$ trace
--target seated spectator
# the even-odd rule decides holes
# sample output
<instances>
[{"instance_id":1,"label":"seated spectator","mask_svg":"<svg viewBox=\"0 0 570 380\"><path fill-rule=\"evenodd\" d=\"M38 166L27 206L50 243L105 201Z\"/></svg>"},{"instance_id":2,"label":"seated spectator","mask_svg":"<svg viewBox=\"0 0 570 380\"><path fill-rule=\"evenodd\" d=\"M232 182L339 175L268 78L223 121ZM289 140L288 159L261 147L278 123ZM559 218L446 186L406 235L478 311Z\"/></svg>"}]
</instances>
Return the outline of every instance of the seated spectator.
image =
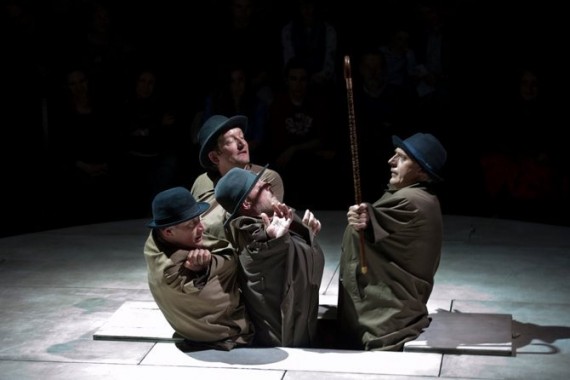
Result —
<instances>
[{"instance_id":1,"label":"seated spectator","mask_svg":"<svg viewBox=\"0 0 570 380\"><path fill-rule=\"evenodd\" d=\"M335 171L337 154L335 143L336 133L336 124L334 124L334 109L326 99L310 91L308 87L309 74L304 60L297 58L292 58L288 64L284 74L286 87L284 91L278 92L269 110L268 145L268 157L271 164L283 177L288 189L286 201L290 203L295 203L304 207L319 208L323 207L326 200L322 193L319 189L306 186L306 181L310 178L313 182L318 183L325 187L331 177L329 169Z\"/></svg>"}]
</instances>

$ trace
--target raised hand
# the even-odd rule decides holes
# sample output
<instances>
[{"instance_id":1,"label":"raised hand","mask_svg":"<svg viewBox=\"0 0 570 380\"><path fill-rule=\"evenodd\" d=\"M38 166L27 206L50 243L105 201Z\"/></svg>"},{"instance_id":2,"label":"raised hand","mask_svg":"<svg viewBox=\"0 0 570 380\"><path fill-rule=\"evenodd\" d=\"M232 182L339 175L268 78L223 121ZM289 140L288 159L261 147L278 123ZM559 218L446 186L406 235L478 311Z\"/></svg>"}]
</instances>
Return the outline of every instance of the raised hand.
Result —
<instances>
[{"instance_id":1,"label":"raised hand","mask_svg":"<svg viewBox=\"0 0 570 380\"><path fill-rule=\"evenodd\" d=\"M271 218L265 213L260 214L266 228L266 231L269 237L274 238L278 238L282 236L287 233L291 224L293 220L293 210L283 203L276 202L273 206L274 210L273 216Z\"/></svg>"},{"instance_id":2,"label":"raised hand","mask_svg":"<svg viewBox=\"0 0 570 380\"><path fill-rule=\"evenodd\" d=\"M314 235L316 235L320 232L321 228L321 224L320 222L309 209L307 209L303 217L302 221L311 231Z\"/></svg>"}]
</instances>

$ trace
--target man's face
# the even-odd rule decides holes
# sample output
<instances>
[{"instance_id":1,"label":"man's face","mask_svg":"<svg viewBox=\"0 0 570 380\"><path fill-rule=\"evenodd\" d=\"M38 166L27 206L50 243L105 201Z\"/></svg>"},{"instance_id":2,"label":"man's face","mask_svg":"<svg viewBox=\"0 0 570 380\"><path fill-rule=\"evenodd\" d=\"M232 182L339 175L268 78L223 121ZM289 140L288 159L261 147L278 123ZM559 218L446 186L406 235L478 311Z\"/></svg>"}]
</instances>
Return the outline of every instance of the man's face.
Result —
<instances>
[{"instance_id":1,"label":"man's face","mask_svg":"<svg viewBox=\"0 0 570 380\"><path fill-rule=\"evenodd\" d=\"M203 246L202 245L204 227L199 216L192 219L173 226L167 227L162 231L167 240L177 245L189 249Z\"/></svg>"},{"instance_id":2,"label":"man's face","mask_svg":"<svg viewBox=\"0 0 570 380\"><path fill-rule=\"evenodd\" d=\"M241 128L237 127L227 131L218 137L216 150L210 152L210 158L218 168L219 172L223 175L231 169L235 167L243 168L250 163L249 147Z\"/></svg>"},{"instance_id":3,"label":"man's face","mask_svg":"<svg viewBox=\"0 0 570 380\"><path fill-rule=\"evenodd\" d=\"M388 160L391 170L391 177L389 182L392 187L399 189L422 181L426 181L428 178L421 168L418 163L408 156L406 152L400 148L395 148L395 154Z\"/></svg>"},{"instance_id":4,"label":"man's face","mask_svg":"<svg viewBox=\"0 0 570 380\"><path fill-rule=\"evenodd\" d=\"M259 216L262 212L272 216L273 213L273 205L278 202L278 201L273 192L270 184L264 181L259 180L250 192L247 198L252 204L252 210L255 215Z\"/></svg>"}]
</instances>

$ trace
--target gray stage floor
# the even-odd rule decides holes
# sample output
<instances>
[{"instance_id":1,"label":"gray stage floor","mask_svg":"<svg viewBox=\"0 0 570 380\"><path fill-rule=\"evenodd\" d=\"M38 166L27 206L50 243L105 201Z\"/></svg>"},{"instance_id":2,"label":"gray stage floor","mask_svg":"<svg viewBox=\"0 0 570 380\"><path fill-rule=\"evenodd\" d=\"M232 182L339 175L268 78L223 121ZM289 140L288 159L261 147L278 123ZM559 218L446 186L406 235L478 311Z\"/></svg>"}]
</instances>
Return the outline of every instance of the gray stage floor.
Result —
<instances>
[{"instance_id":1,"label":"gray stage floor","mask_svg":"<svg viewBox=\"0 0 570 380\"><path fill-rule=\"evenodd\" d=\"M507 314L512 316L512 355L411 352L365 352L328 349L238 349L229 353L208 351L183 353L171 342L150 342L99 340L93 337L126 301L152 301L146 282L146 270L142 250L148 231L145 227L146 220L130 220L19 235L0 239L0 380L150 379L174 377L289 380L316 379L338 380L343 379L565 379L570 379L570 228L514 221L445 215L444 252L430 303L430 312L443 312ZM334 300L338 291L336 274L340 241L345 224L344 211L316 211L324 226L319 238L326 252L326 269L321 291L324 300Z\"/></svg>"}]
</instances>

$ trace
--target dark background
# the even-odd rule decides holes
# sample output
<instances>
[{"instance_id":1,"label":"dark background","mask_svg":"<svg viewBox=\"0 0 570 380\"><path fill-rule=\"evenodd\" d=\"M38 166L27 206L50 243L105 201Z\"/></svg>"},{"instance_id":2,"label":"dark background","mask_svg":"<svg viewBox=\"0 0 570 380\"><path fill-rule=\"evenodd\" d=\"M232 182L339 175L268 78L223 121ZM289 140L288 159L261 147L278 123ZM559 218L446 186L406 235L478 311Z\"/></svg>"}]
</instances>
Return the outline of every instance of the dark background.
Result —
<instances>
[{"instance_id":1,"label":"dark background","mask_svg":"<svg viewBox=\"0 0 570 380\"><path fill-rule=\"evenodd\" d=\"M449 151L448 162L444 175L446 182L440 187L443 213L509 218L568 225L569 198L568 181L568 160L563 132L567 124L564 101L568 98L561 83L566 81L562 53L565 49L562 39L562 6L549 2L503 2L458 0L434 2L446 13L447 32L453 39L452 66L453 81L452 106L446 112L443 124L418 121L417 130L435 132ZM1 45L2 63L1 165L3 222L1 236L78 224L141 216L120 212L78 220L68 211L82 206L66 202L64 184L54 172L51 163L50 127L46 120L47 100L64 68L86 49L91 1L3 0ZM103 1L112 13L113 39L122 52L111 87L123 92L125 75L140 62L151 62L165 74L169 92L175 101L181 120L189 126L208 89L218 66L223 63L225 53L212 43L227 22L227 1L146 1ZM342 58L366 46L380 45L393 25L414 26L417 1L357 1L322 2L326 18L336 28L338 39L338 90L343 93ZM509 152L518 155L517 147L531 143L537 150L548 152L548 160L538 161L556 184L555 191L522 198L512 194L490 195L485 188L481 159L483 154L505 140L509 145ZM531 67L540 77L541 113L535 124L521 123L521 119L499 117L516 83L515 73L522 67ZM259 0L255 11L274 42L267 47L268 55L279 51L279 30L293 15L292 1ZM352 202L349 165L346 161L338 176L322 188L321 208L344 209ZM181 185L189 184L201 170L197 161L197 148L189 141L187 171ZM379 181L383 181L389 169L385 163L391 152L378 152ZM339 134L337 143L348 153L348 135ZM279 63L275 61L275 76L279 75ZM348 125L341 117L338 124Z\"/></svg>"}]
</instances>

